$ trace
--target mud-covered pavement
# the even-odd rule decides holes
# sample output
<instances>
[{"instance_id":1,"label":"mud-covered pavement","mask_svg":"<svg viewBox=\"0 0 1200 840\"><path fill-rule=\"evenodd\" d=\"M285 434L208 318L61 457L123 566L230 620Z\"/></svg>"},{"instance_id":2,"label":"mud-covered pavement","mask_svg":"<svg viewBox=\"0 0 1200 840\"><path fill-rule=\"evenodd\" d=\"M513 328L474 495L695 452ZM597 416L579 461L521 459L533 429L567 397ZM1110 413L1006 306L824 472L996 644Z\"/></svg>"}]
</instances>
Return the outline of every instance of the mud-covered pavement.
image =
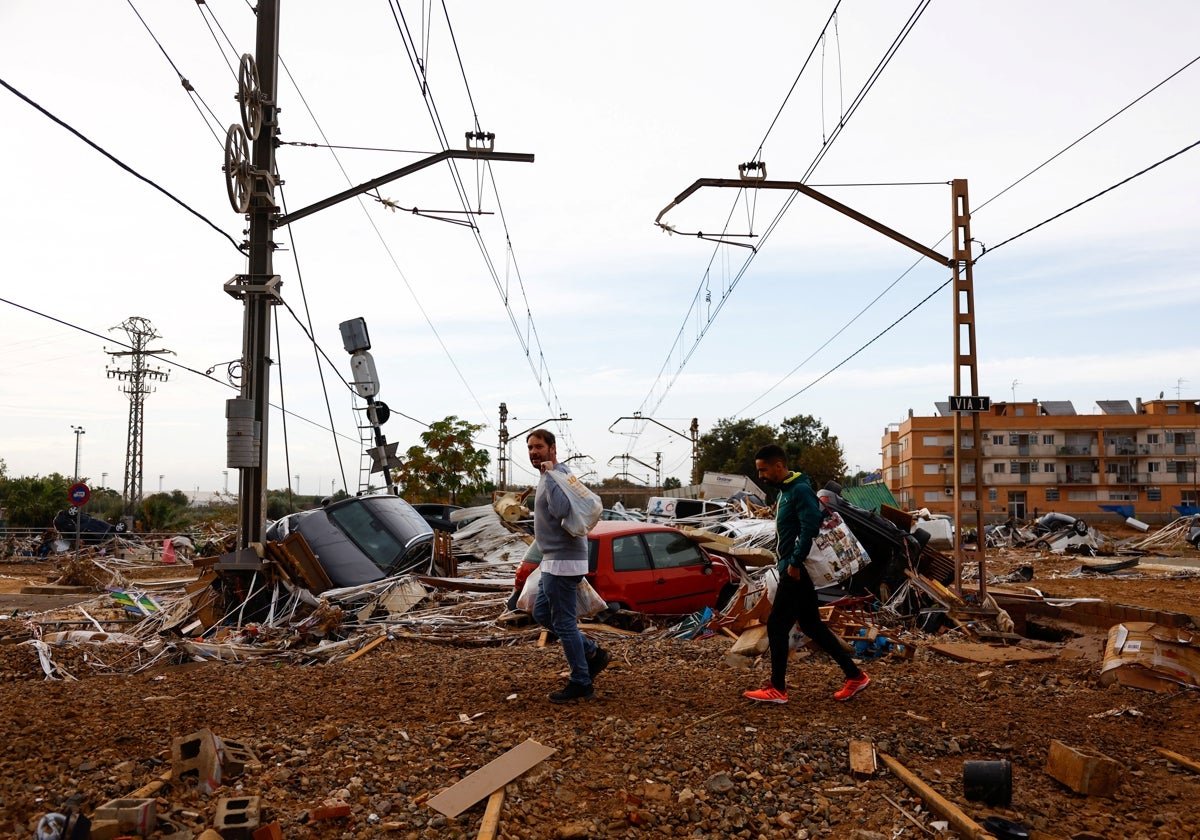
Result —
<instances>
[{"instance_id":1,"label":"mud-covered pavement","mask_svg":"<svg viewBox=\"0 0 1200 840\"><path fill-rule=\"evenodd\" d=\"M171 741L204 727L253 749L262 764L209 796L172 784L159 791L158 811L199 827L212 819L220 797L261 796L265 821L278 820L284 837L475 838L484 816L483 801L451 820L427 806L426 799L529 738L554 748L553 755L508 786L500 812L499 838L613 837L810 838L930 837L937 818L886 768L863 780L848 774L849 740L871 740L977 821L997 814L1052 838L1191 838L1200 836L1200 778L1156 753L1159 746L1200 761L1200 698L1194 689L1159 695L1098 682L1099 660L1067 655L1048 662L996 667L950 661L919 643L914 660L885 659L864 663L874 683L848 704L831 700L841 674L822 654L803 655L790 666L789 705L751 705L740 693L766 679L766 661L743 670L725 662L732 640L720 634L694 640L640 638L597 631L595 637L615 655L591 702L555 707L544 696L563 681L563 657L555 645L540 647L526 632L516 644L486 647L434 644L407 637L387 641L353 661L316 666L192 663L123 676L95 676L71 658L104 653L80 648L55 651L80 682L47 682L30 645L0 644L0 836L29 837L41 814L73 805L85 811L122 796L169 771ZM1117 602L1165 610L1200 612L1200 577L1156 570L1135 578L1063 578L1080 560L1010 553L992 558L993 574L1032 562L1035 586L1047 595L1101 596ZM1116 795L1093 799L1071 792L1043 772L1051 738L1110 757L1122 767ZM1013 797L1008 809L966 800L961 779L965 760L1011 760ZM350 817L313 821L311 810L331 799L349 803ZM38 577L33 567L6 567L0 573Z\"/></svg>"}]
</instances>

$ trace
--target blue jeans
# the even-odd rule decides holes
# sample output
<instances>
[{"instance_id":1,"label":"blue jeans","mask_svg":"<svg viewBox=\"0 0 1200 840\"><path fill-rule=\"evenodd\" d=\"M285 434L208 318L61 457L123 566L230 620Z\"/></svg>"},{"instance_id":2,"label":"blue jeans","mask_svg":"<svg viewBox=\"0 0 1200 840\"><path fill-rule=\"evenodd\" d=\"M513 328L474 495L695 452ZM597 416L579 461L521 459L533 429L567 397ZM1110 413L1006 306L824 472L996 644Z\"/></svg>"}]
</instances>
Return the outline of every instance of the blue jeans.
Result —
<instances>
[{"instance_id":1,"label":"blue jeans","mask_svg":"<svg viewBox=\"0 0 1200 840\"><path fill-rule=\"evenodd\" d=\"M579 631L577 621L577 589L583 575L563 576L541 572L538 594L534 604L533 617L538 623L554 632L559 638L570 669L570 681L590 686L587 661L597 651L597 645Z\"/></svg>"}]
</instances>

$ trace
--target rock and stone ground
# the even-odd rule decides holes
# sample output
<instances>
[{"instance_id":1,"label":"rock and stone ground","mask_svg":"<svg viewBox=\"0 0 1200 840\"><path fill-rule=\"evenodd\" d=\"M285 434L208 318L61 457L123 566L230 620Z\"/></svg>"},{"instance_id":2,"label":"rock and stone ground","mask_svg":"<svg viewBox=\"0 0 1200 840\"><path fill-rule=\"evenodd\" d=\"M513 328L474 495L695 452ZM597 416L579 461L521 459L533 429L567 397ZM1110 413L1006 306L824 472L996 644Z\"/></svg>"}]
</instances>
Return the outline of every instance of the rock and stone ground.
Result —
<instances>
[{"instance_id":1,"label":"rock and stone ground","mask_svg":"<svg viewBox=\"0 0 1200 840\"><path fill-rule=\"evenodd\" d=\"M994 814L1032 827L1036 838L1200 838L1200 777L1155 752L1161 746L1200 762L1200 691L1159 694L1099 683L1099 659L1064 656L1048 662L996 667L950 661L919 644L914 660L885 659L866 663L873 685L846 704L831 700L841 674L823 654L802 655L789 666L789 705L753 705L740 694L767 679L765 660L741 669L725 662L732 639L717 635L691 641L595 633L614 660L597 682L597 699L560 707L545 700L564 681L562 651L524 632L510 646L460 646L403 638L385 642L354 661L320 666L191 663L123 676L85 676L78 682L47 682L29 645L0 644L0 836L27 838L41 815L73 804L85 811L124 795L169 771L171 741L205 727L256 752L261 763L210 796L173 784L159 791L158 810L199 828L212 821L220 797L260 796L266 820L278 820L284 838L476 838L483 819L483 801L450 820L424 801L529 738L555 749L551 756L508 786L498 822L500 838L857 838L932 837L936 818L899 779L883 768L866 780L848 774L849 740L872 741L977 821ZM1089 596L1150 608L1200 613L1200 578L1157 568L1134 579L1061 577L1080 562L1013 551L992 558L993 574L1032 563L1035 586L1047 596ZM1073 793L1043 772L1051 738L1117 760L1122 773L1116 795L1095 799ZM1012 762L1012 798L1009 807L991 807L963 796L963 762L1001 759ZM105 656L104 649L73 648L54 653L76 675L90 672L78 657ZM333 798L350 804L350 817L314 820L310 810ZM44 582L44 568L9 566L0 573Z\"/></svg>"}]
</instances>

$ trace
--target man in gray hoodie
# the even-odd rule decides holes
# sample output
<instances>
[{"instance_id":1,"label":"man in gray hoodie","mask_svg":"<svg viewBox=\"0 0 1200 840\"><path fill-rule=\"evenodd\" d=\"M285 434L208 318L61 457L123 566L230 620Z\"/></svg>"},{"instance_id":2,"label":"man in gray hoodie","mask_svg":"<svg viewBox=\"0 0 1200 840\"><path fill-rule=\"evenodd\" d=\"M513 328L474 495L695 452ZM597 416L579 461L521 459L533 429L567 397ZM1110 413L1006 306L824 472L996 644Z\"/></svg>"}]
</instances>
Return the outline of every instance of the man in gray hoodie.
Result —
<instances>
[{"instance_id":1,"label":"man in gray hoodie","mask_svg":"<svg viewBox=\"0 0 1200 840\"><path fill-rule=\"evenodd\" d=\"M570 512L570 499L557 483L542 475L536 492L534 508L534 536L541 553L539 590L533 610L533 619L559 636L570 670L569 682L563 688L548 695L551 702L560 704L579 699L591 699L594 695L593 680L609 663L609 654L579 631L577 615L577 589L588 569L587 537L574 537L561 526L562 519ZM569 467L557 462L555 434L545 429L536 429L527 435L527 448L532 466L542 473L552 470L569 474Z\"/></svg>"}]
</instances>

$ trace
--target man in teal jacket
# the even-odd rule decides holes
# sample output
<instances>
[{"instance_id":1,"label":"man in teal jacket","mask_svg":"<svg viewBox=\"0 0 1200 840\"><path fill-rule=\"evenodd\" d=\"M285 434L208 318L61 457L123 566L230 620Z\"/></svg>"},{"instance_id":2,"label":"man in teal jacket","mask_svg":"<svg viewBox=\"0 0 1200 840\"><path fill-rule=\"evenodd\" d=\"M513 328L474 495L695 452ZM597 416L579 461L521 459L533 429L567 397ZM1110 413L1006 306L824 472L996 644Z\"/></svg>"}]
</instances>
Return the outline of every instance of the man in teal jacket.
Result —
<instances>
[{"instance_id":1,"label":"man in teal jacket","mask_svg":"<svg viewBox=\"0 0 1200 840\"><path fill-rule=\"evenodd\" d=\"M806 475L788 469L784 449L773 444L762 448L756 455L755 463L759 478L778 489L776 521L778 585L767 624L771 663L771 682L759 689L744 692L744 696L755 701L782 704L788 701L785 676L789 653L789 638L791 627L798 622L802 631L837 662L846 676L845 686L833 695L839 701L848 700L869 685L870 677L857 666L849 652L820 618L816 590L804 564L823 520L820 505Z\"/></svg>"}]
</instances>

